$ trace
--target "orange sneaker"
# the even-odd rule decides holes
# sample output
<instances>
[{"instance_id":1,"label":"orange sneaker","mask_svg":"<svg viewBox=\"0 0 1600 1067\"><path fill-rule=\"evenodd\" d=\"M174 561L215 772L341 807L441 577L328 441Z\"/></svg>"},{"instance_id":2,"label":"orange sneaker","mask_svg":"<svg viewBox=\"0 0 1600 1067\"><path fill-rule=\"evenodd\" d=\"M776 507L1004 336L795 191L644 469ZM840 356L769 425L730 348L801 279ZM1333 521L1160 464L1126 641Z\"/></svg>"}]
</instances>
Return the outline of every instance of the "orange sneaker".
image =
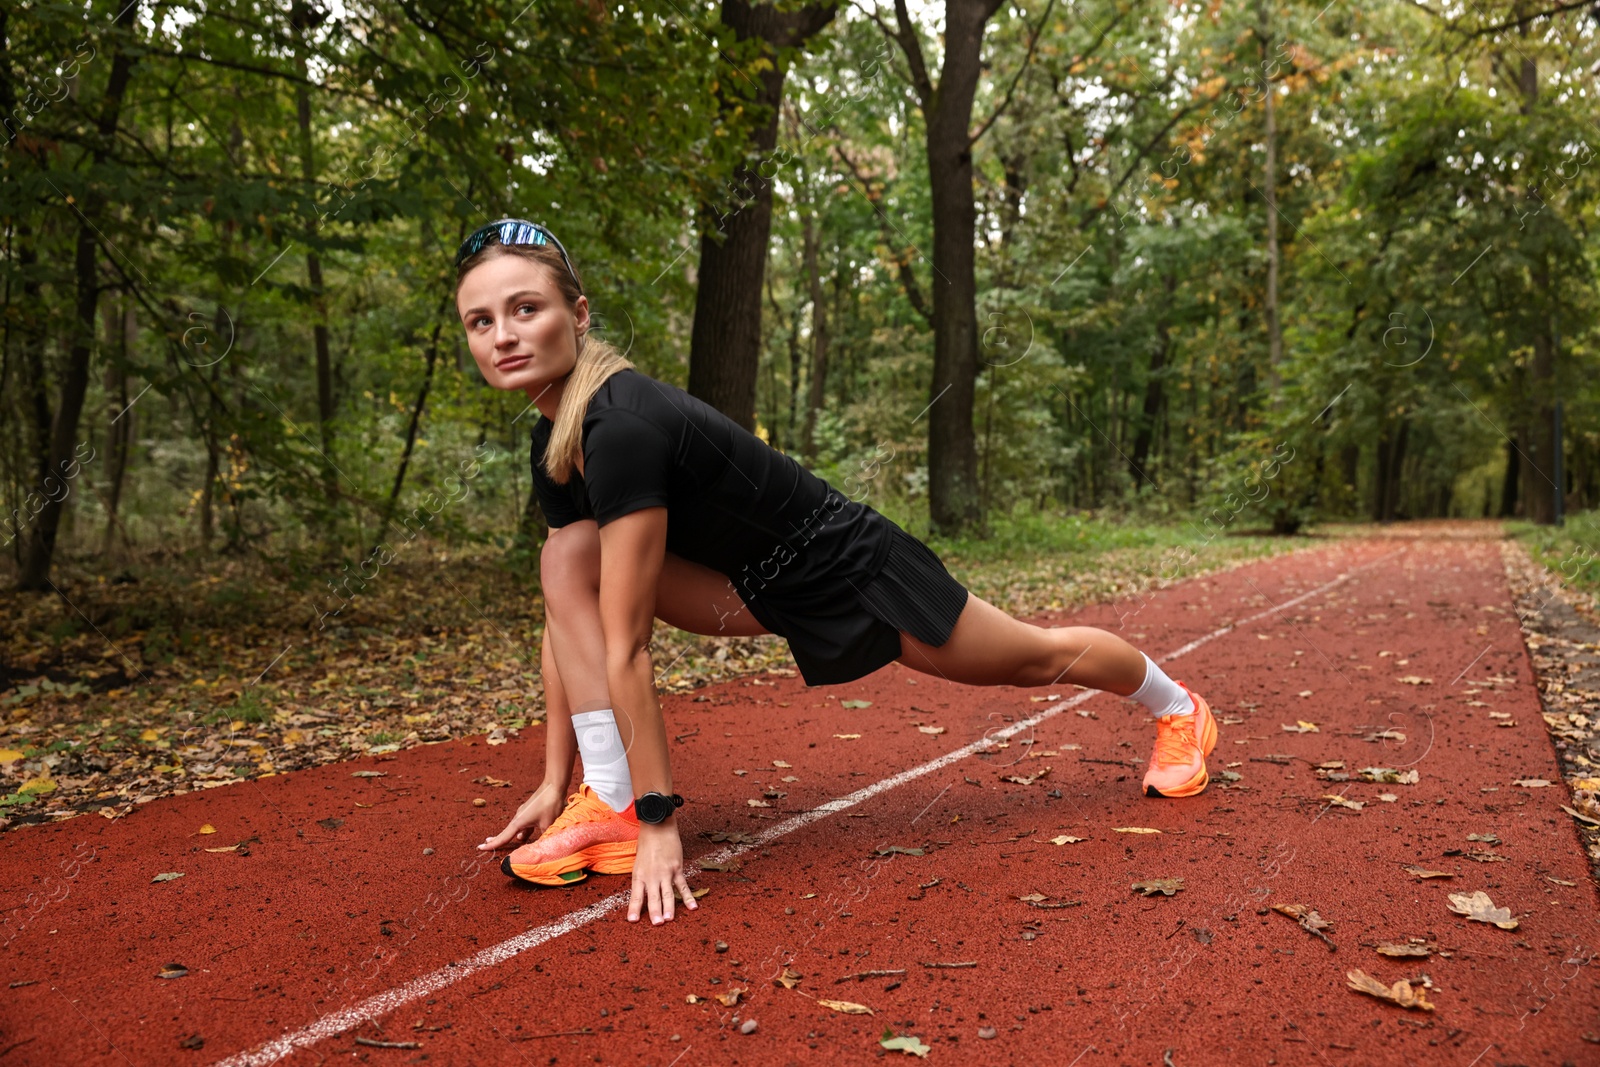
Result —
<instances>
[{"instance_id":1,"label":"orange sneaker","mask_svg":"<svg viewBox=\"0 0 1600 1067\"><path fill-rule=\"evenodd\" d=\"M1168 715L1157 720L1157 736L1150 764L1144 779L1145 795L1152 797L1184 797L1201 793L1210 782L1204 760L1215 747L1217 736L1215 719L1207 702L1180 681L1180 685L1190 694L1195 706L1194 713L1187 715Z\"/></svg>"},{"instance_id":2,"label":"orange sneaker","mask_svg":"<svg viewBox=\"0 0 1600 1067\"><path fill-rule=\"evenodd\" d=\"M632 873L640 827L632 802L619 814L601 800L586 783L577 793L570 794L565 809L538 839L518 847L502 861L502 870L509 876L541 885L564 885L584 880L587 876L586 868L600 874Z\"/></svg>"}]
</instances>

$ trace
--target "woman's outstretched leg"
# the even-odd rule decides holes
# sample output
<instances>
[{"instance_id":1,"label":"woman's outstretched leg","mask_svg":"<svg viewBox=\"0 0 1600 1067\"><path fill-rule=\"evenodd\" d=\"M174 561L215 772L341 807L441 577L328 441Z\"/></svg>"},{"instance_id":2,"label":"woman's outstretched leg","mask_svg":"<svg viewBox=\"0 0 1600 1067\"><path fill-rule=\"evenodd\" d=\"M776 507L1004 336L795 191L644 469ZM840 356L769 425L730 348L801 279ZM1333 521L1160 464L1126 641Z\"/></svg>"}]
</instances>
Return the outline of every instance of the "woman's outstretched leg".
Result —
<instances>
[{"instance_id":1,"label":"woman's outstretched leg","mask_svg":"<svg viewBox=\"0 0 1600 1067\"><path fill-rule=\"evenodd\" d=\"M971 593L946 643L932 646L903 631L901 663L921 672L969 685L1049 686L1062 681L1137 699L1157 718L1157 739L1143 784L1147 795L1175 797L1199 794L1209 782L1204 760L1216 743L1215 720L1206 701L1166 675L1148 656L1112 632L1086 626L1040 627L1024 623Z\"/></svg>"}]
</instances>

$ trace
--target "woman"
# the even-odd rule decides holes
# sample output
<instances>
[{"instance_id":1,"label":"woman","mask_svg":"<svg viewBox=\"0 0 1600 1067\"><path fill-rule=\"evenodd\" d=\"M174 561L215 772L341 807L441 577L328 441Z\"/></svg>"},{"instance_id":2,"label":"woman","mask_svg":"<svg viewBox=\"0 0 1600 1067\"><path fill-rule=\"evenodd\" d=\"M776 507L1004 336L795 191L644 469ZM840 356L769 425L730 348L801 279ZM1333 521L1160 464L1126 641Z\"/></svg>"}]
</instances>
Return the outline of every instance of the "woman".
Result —
<instances>
[{"instance_id":1,"label":"woman","mask_svg":"<svg viewBox=\"0 0 1600 1067\"><path fill-rule=\"evenodd\" d=\"M547 228L508 218L474 232L458 250L457 306L475 361L490 386L525 392L544 416L533 429L532 476L551 531L540 557L547 620L542 649L548 737L544 782L482 851L520 843L502 865L511 876L550 885L582 880L586 873L633 873L628 918L636 922L646 906L653 924L674 918L675 897L697 908L684 876L665 732L648 649L654 618L699 634L784 636L808 686L851 681L892 662L963 684L1037 686L1067 682L1130 696L1156 715L1157 741L1143 785L1148 796L1190 797L1208 785L1205 759L1216 743L1216 723L1206 702L1116 635L1089 627L1040 628L1014 619L961 587L926 546L871 508L854 502L708 405L643 373L590 331L589 306L569 257ZM583 756L584 784L562 803L576 749Z\"/></svg>"}]
</instances>

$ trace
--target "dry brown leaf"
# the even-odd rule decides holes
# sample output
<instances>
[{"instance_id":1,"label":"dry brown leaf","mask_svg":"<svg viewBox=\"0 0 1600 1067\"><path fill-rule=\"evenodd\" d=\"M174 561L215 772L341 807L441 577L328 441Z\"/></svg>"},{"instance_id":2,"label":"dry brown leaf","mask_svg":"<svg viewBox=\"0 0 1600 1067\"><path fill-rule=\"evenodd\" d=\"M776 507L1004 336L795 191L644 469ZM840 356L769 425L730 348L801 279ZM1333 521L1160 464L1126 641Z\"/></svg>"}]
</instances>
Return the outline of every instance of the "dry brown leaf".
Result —
<instances>
[{"instance_id":1,"label":"dry brown leaf","mask_svg":"<svg viewBox=\"0 0 1600 1067\"><path fill-rule=\"evenodd\" d=\"M848 733L846 734L834 734L833 737L840 739L859 739L862 735L858 733Z\"/></svg>"},{"instance_id":2,"label":"dry brown leaf","mask_svg":"<svg viewBox=\"0 0 1600 1067\"><path fill-rule=\"evenodd\" d=\"M1298 720L1294 725L1281 725L1281 729L1286 732L1301 733L1320 732L1319 727L1314 723L1303 720Z\"/></svg>"},{"instance_id":3,"label":"dry brown leaf","mask_svg":"<svg viewBox=\"0 0 1600 1067\"><path fill-rule=\"evenodd\" d=\"M792 767L792 764L783 760L773 760L772 764L775 768L784 769L788 769Z\"/></svg>"},{"instance_id":4,"label":"dry brown leaf","mask_svg":"<svg viewBox=\"0 0 1600 1067\"><path fill-rule=\"evenodd\" d=\"M748 992L748 988L741 987L734 988L725 993L714 995L714 999L721 1003L725 1006L732 1007L737 1005L741 997Z\"/></svg>"},{"instance_id":5,"label":"dry brown leaf","mask_svg":"<svg viewBox=\"0 0 1600 1067\"><path fill-rule=\"evenodd\" d=\"M1051 767L1047 766L1042 768L1037 772L1031 775L1003 775L1001 780L1019 784L1028 785L1048 775Z\"/></svg>"},{"instance_id":6,"label":"dry brown leaf","mask_svg":"<svg viewBox=\"0 0 1600 1067\"><path fill-rule=\"evenodd\" d=\"M1113 828L1113 832L1121 833L1144 834L1159 834L1163 832L1158 829L1141 827L1120 827Z\"/></svg>"},{"instance_id":7,"label":"dry brown leaf","mask_svg":"<svg viewBox=\"0 0 1600 1067\"><path fill-rule=\"evenodd\" d=\"M945 733L947 728L927 725L918 725L918 730L924 734L937 735Z\"/></svg>"},{"instance_id":8,"label":"dry brown leaf","mask_svg":"<svg viewBox=\"0 0 1600 1067\"><path fill-rule=\"evenodd\" d=\"M216 828L212 825L208 823L201 826L197 833L203 835L213 834L217 832Z\"/></svg>"},{"instance_id":9,"label":"dry brown leaf","mask_svg":"<svg viewBox=\"0 0 1600 1067\"><path fill-rule=\"evenodd\" d=\"M1550 781L1542 779L1520 779L1513 782L1514 785L1527 788L1538 788L1547 787L1552 784Z\"/></svg>"},{"instance_id":10,"label":"dry brown leaf","mask_svg":"<svg viewBox=\"0 0 1600 1067\"><path fill-rule=\"evenodd\" d=\"M1427 869L1417 865L1406 865L1403 869L1420 879L1445 878L1455 878L1455 873Z\"/></svg>"},{"instance_id":11,"label":"dry brown leaf","mask_svg":"<svg viewBox=\"0 0 1600 1067\"><path fill-rule=\"evenodd\" d=\"M1025 895L1018 896L1017 899L1021 901L1043 901L1048 899L1045 895L1035 892Z\"/></svg>"},{"instance_id":12,"label":"dry brown leaf","mask_svg":"<svg viewBox=\"0 0 1600 1067\"><path fill-rule=\"evenodd\" d=\"M1332 924L1325 920L1313 909L1306 905L1295 903L1273 905L1273 909L1296 920L1303 929L1326 942L1331 948L1334 944L1321 931L1331 928Z\"/></svg>"},{"instance_id":13,"label":"dry brown leaf","mask_svg":"<svg viewBox=\"0 0 1600 1067\"><path fill-rule=\"evenodd\" d=\"M774 979L774 983L788 989L795 989L800 983L803 976L786 965L780 975Z\"/></svg>"},{"instance_id":14,"label":"dry brown leaf","mask_svg":"<svg viewBox=\"0 0 1600 1067\"><path fill-rule=\"evenodd\" d=\"M845 1014L864 1015L875 1014L869 1007L853 1002L819 999L817 1004Z\"/></svg>"},{"instance_id":15,"label":"dry brown leaf","mask_svg":"<svg viewBox=\"0 0 1600 1067\"><path fill-rule=\"evenodd\" d=\"M712 890L708 887L704 887L700 888L692 889L692 896L696 899L702 898L708 894Z\"/></svg>"},{"instance_id":16,"label":"dry brown leaf","mask_svg":"<svg viewBox=\"0 0 1600 1067\"><path fill-rule=\"evenodd\" d=\"M1414 989L1409 980L1401 979L1388 987L1359 968L1347 972L1349 988L1398 1005L1404 1008L1433 1011L1435 1006L1427 1001L1423 990L1420 986Z\"/></svg>"},{"instance_id":17,"label":"dry brown leaf","mask_svg":"<svg viewBox=\"0 0 1600 1067\"><path fill-rule=\"evenodd\" d=\"M1398 681L1404 684L1415 685L1433 685L1432 678L1425 678L1414 675L1409 675L1398 678Z\"/></svg>"},{"instance_id":18,"label":"dry brown leaf","mask_svg":"<svg viewBox=\"0 0 1600 1067\"><path fill-rule=\"evenodd\" d=\"M1320 798L1329 802L1335 806L1352 810L1359 811L1363 809L1365 802L1350 801L1342 796L1330 794L1325 794Z\"/></svg>"},{"instance_id":19,"label":"dry brown leaf","mask_svg":"<svg viewBox=\"0 0 1600 1067\"><path fill-rule=\"evenodd\" d=\"M1518 921L1512 917L1509 909L1495 906L1491 898L1480 890L1470 894L1449 894L1449 907L1452 912L1464 915L1471 920L1494 924L1500 929L1511 930L1517 927Z\"/></svg>"},{"instance_id":20,"label":"dry brown leaf","mask_svg":"<svg viewBox=\"0 0 1600 1067\"><path fill-rule=\"evenodd\" d=\"M1051 844L1062 845L1081 842L1087 839L1076 837L1066 835L1063 835L1050 839Z\"/></svg>"},{"instance_id":21,"label":"dry brown leaf","mask_svg":"<svg viewBox=\"0 0 1600 1067\"><path fill-rule=\"evenodd\" d=\"M755 799L747 799L747 805L754 808L768 808L772 806L766 800Z\"/></svg>"},{"instance_id":22,"label":"dry brown leaf","mask_svg":"<svg viewBox=\"0 0 1600 1067\"><path fill-rule=\"evenodd\" d=\"M1167 896L1171 896L1183 889L1183 880L1180 876L1176 878L1153 879L1132 883L1131 888L1141 892L1148 897L1159 893Z\"/></svg>"},{"instance_id":23,"label":"dry brown leaf","mask_svg":"<svg viewBox=\"0 0 1600 1067\"><path fill-rule=\"evenodd\" d=\"M1413 943L1384 943L1376 946L1376 951L1382 955L1399 958L1428 957L1434 949L1430 943L1417 944Z\"/></svg>"}]
</instances>

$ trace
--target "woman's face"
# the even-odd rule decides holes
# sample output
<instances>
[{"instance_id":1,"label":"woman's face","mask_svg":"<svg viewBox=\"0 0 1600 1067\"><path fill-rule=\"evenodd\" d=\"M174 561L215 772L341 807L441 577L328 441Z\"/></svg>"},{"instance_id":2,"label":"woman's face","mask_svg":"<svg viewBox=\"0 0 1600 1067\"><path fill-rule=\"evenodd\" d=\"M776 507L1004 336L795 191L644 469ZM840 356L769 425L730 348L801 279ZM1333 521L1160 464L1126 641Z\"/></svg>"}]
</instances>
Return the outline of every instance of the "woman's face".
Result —
<instances>
[{"instance_id":1,"label":"woman's face","mask_svg":"<svg viewBox=\"0 0 1600 1067\"><path fill-rule=\"evenodd\" d=\"M577 336L589 328L587 297L580 296L570 308L543 265L514 254L500 254L478 264L463 280L457 296L458 313L466 331L470 350L485 380L496 389L529 391L530 396L571 373L577 357Z\"/></svg>"}]
</instances>

